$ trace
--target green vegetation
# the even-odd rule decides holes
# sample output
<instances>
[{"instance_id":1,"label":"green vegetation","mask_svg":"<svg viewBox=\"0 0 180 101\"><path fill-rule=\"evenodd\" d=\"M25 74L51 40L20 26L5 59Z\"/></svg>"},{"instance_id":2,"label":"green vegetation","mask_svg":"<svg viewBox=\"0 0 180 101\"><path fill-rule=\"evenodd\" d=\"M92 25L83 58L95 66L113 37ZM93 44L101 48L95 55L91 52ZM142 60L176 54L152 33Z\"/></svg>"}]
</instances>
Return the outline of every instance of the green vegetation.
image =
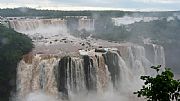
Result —
<instances>
[{"instance_id":1,"label":"green vegetation","mask_svg":"<svg viewBox=\"0 0 180 101\"><path fill-rule=\"evenodd\" d=\"M28 53L33 47L32 40L25 35L16 32L12 29L7 28L0 24L0 101L9 101L10 93L11 93L16 90L16 71L17 63L19 62L23 55Z\"/></svg>"},{"instance_id":2,"label":"green vegetation","mask_svg":"<svg viewBox=\"0 0 180 101\"><path fill-rule=\"evenodd\" d=\"M92 36L94 37L107 40L119 41L123 41L127 40L130 34L126 29L125 26L115 26L113 22L111 21L111 17L107 17L107 16L105 17L101 16L96 19L95 20L95 34Z\"/></svg>"},{"instance_id":3,"label":"green vegetation","mask_svg":"<svg viewBox=\"0 0 180 101\"><path fill-rule=\"evenodd\" d=\"M156 77L146 76L141 76L141 79L145 81L143 87L143 88L136 92L133 93L138 95L138 97L144 96L142 97L144 97L148 100L146 101L171 101L173 100L180 101L180 82L179 80L175 80L173 79L174 75L171 71L171 70L166 68L164 72L163 70L162 73L159 73L159 72L161 65L160 65L156 67L154 66L151 67L151 68L156 70L157 72L157 73Z\"/></svg>"}]
</instances>

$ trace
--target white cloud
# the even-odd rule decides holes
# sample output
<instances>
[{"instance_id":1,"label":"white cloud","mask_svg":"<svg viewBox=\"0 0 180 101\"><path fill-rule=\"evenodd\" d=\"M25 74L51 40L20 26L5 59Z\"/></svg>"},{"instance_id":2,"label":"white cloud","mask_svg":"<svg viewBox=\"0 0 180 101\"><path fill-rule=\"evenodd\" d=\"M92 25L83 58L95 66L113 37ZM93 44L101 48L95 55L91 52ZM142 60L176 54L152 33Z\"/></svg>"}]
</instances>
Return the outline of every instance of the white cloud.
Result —
<instances>
[{"instance_id":1,"label":"white cloud","mask_svg":"<svg viewBox=\"0 0 180 101\"><path fill-rule=\"evenodd\" d=\"M132 0L138 2L151 3L180 3L180 0Z\"/></svg>"},{"instance_id":2,"label":"white cloud","mask_svg":"<svg viewBox=\"0 0 180 101\"><path fill-rule=\"evenodd\" d=\"M5 1L5 0L2 1L0 0L0 8L8 8L23 7L41 8L45 8L50 7L52 9L57 8L57 9L66 7L64 8L66 8L74 6L78 6L78 7L76 7L74 8L79 8L79 7L80 6L84 8L83 6L101 7L102 6L98 4L108 4L113 2L111 1L117 1L115 0L87 0L85 3L84 0L76 0L76 2L72 1L74 0L63 1L59 0L60 1L56 0L9 0Z\"/></svg>"},{"instance_id":3,"label":"white cloud","mask_svg":"<svg viewBox=\"0 0 180 101\"><path fill-rule=\"evenodd\" d=\"M74 10L74 11L81 10L114 10L129 11L171 11L170 9L166 9L152 8L145 8L141 9L133 8L121 8L105 7L100 7L84 6L74 6L70 5L58 4L50 4L46 5L38 4L25 4L9 3L0 3L0 8L10 8L25 7L29 7L38 9L42 9L57 10L63 10L67 11Z\"/></svg>"},{"instance_id":4,"label":"white cloud","mask_svg":"<svg viewBox=\"0 0 180 101\"><path fill-rule=\"evenodd\" d=\"M43 4L46 4L51 3L51 0L13 0L13 3L17 3L26 4L41 4L39 3Z\"/></svg>"},{"instance_id":5,"label":"white cloud","mask_svg":"<svg viewBox=\"0 0 180 101\"><path fill-rule=\"evenodd\" d=\"M159 4L158 5L160 6L143 6L145 5L141 3L143 2L148 4L149 3L163 3L170 4L170 3L174 5L173 3L176 3L176 6L179 2L180 4L180 0L129 0L128 2L124 2L124 3L122 2L126 0L88 0L85 2L82 1L84 0L75 0L78 2L75 2L71 0L64 1L58 0L60 1L54 0L8 0L10 1L6 0L9 2L6 2L0 1L0 8L10 8L25 7L29 7L39 9L43 9L60 10L112 10L137 11L164 11L168 10L169 11L174 10L173 7L175 8L174 6L170 8L166 8ZM135 7L136 4L140 4L140 6L138 8L137 6ZM178 7L179 9L179 6Z\"/></svg>"},{"instance_id":6,"label":"white cloud","mask_svg":"<svg viewBox=\"0 0 180 101\"><path fill-rule=\"evenodd\" d=\"M36 4L31 1L28 3L0 3L0 8L10 8L25 7L29 7L38 9L42 9L57 10L75 10L73 11L80 10L122 10L126 11L127 10L134 11L135 9L118 8L108 7L100 7L84 6L75 6L66 4L62 4L46 3L36 3Z\"/></svg>"}]
</instances>

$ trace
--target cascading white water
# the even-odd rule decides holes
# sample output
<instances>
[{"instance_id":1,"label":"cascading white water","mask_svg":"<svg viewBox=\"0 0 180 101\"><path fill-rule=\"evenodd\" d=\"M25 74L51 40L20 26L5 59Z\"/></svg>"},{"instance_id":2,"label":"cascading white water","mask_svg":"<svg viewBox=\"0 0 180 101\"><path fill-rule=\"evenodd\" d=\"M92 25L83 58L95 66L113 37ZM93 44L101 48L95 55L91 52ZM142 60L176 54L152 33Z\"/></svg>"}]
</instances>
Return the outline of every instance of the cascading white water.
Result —
<instances>
[{"instance_id":1,"label":"cascading white water","mask_svg":"<svg viewBox=\"0 0 180 101\"><path fill-rule=\"evenodd\" d=\"M165 65L163 61L158 61L155 63L150 62L146 56L146 50L143 46L135 45L129 45L125 46L120 46L116 48L119 50L112 50L110 49L105 52L101 52L89 51L94 53L92 54L86 54L79 56L74 57L74 56L57 57L55 56L32 55L31 58L26 57L20 62L18 66L17 79L17 92L18 98L24 101L29 101L29 96L31 96L37 92L44 92L39 95L46 96L44 95L50 96L54 96L55 100L69 99L71 101L79 101L77 100L89 101L93 95L92 99L96 101L109 101L113 99L119 101L118 99L125 101L134 101L136 100L133 94L134 91L138 90L141 86L142 82L139 78L142 74L143 75L153 74L152 70L149 69L149 66L158 64ZM159 46L153 48L157 51L153 51L155 54L154 59L160 57L164 60L163 48ZM37 95L37 99L32 96L33 101L41 101ZM80 96L83 99L79 99ZM109 96L110 99L106 98Z\"/></svg>"},{"instance_id":2,"label":"cascading white water","mask_svg":"<svg viewBox=\"0 0 180 101\"><path fill-rule=\"evenodd\" d=\"M43 36L47 36L61 34L67 34L67 22L66 20L56 19L30 19L28 20L14 20L10 21L10 25L12 29L13 27L15 31L16 30L18 32L24 33L29 35L33 35L39 33L44 33Z\"/></svg>"},{"instance_id":3,"label":"cascading white water","mask_svg":"<svg viewBox=\"0 0 180 101\"><path fill-rule=\"evenodd\" d=\"M155 53L154 61L154 65L162 64L162 67L166 66L164 65L165 63L165 57L163 56L165 56L164 52L164 48L162 46L153 44L153 48Z\"/></svg>"},{"instance_id":4,"label":"cascading white water","mask_svg":"<svg viewBox=\"0 0 180 101\"><path fill-rule=\"evenodd\" d=\"M77 29L81 30L84 29L88 31L93 31L94 29L94 19L80 19L79 22L79 28Z\"/></svg>"},{"instance_id":5,"label":"cascading white water","mask_svg":"<svg viewBox=\"0 0 180 101\"><path fill-rule=\"evenodd\" d=\"M58 59L54 58L56 57L49 58L51 57L41 57L38 55L35 56L29 56L26 57L25 56L26 60L23 60L19 63L17 73L17 91L18 101L20 100L18 99L24 99L24 97L32 92L40 91L41 90L46 93L50 95L57 95L58 93L56 80L55 82L55 74L54 76L55 69L58 65ZM32 61L25 61L28 60L28 59ZM31 57L33 58L28 58Z\"/></svg>"},{"instance_id":6,"label":"cascading white water","mask_svg":"<svg viewBox=\"0 0 180 101\"><path fill-rule=\"evenodd\" d=\"M78 58L71 58L69 57L67 61L67 65L65 67L67 66L68 67L64 69L67 69L66 73L67 75L67 79L66 84L68 84L64 86L67 86L68 92L69 93L75 93L85 90L85 85L84 76L85 78L84 73L83 60Z\"/></svg>"},{"instance_id":7,"label":"cascading white water","mask_svg":"<svg viewBox=\"0 0 180 101\"><path fill-rule=\"evenodd\" d=\"M20 19L22 20L10 20L10 27L17 31L18 32L27 34L31 36L31 35L43 33L43 36L48 36L48 37L50 36L62 34L64 35L68 33L68 31L67 20L63 19L30 19L26 20ZM78 25L76 26L78 26L76 30L80 30L84 29L88 31L93 31L94 29L94 19L79 19L78 21Z\"/></svg>"}]
</instances>

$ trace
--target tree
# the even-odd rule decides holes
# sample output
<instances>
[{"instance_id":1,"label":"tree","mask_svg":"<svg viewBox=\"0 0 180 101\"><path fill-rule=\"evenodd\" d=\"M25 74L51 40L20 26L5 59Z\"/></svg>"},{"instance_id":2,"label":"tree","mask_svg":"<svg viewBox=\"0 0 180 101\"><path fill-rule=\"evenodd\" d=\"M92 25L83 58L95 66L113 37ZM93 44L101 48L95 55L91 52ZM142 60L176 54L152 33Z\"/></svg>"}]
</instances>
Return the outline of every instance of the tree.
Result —
<instances>
[{"instance_id":1,"label":"tree","mask_svg":"<svg viewBox=\"0 0 180 101\"><path fill-rule=\"evenodd\" d=\"M141 79L145 81L144 84L140 90L136 92L134 92L135 95L136 93L138 97L142 97L142 96L146 98L147 100L148 101L171 101L173 100L180 101L180 82L179 80L175 80L173 79L174 75L170 69L166 68L165 69L165 70L160 73L159 72L159 71L161 67L161 65L156 66L152 66L151 68L156 70L157 71L157 75L155 77L149 76L141 76Z\"/></svg>"},{"instance_id":2,"label":"tree","mask_svg":"<svg viewBox=\"0 0 180 101\"><path fill-rule=\"evenodd\" d=\"M6 27L0 24L0 101L9 101L10 96L11 98L11 93L15 92L16 90L16 72L17 68L16 68L18 63L22 58L23 55L26 54L32 50L33 46L32 41L28 36L17 32L12 29Z\"/></svg>"}]
</instances>

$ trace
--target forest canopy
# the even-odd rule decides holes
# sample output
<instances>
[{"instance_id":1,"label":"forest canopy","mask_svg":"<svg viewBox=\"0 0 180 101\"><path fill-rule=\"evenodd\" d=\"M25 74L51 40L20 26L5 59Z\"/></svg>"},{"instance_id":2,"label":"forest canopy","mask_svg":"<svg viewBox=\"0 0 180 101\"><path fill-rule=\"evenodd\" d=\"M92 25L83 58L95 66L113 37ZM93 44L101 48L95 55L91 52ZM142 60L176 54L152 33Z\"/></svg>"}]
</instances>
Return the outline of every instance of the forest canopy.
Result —
<instances>
[{"instance_id":1,"label":"forest canopy","mask_svg":"<svg viewBox=\"0 0 180 101\"><path fill-rule=\"evenodd\" d=\"M20 60L24 54L26 54L32 50L33 46L31 39L27 36L23 34L17 32L12 29L6 27L0 24L0 96L0 101L8 101L10 92L11 91L14 89L15 89L16 77L16 70L17 64Z\"/></svg>"}]
</instances>

